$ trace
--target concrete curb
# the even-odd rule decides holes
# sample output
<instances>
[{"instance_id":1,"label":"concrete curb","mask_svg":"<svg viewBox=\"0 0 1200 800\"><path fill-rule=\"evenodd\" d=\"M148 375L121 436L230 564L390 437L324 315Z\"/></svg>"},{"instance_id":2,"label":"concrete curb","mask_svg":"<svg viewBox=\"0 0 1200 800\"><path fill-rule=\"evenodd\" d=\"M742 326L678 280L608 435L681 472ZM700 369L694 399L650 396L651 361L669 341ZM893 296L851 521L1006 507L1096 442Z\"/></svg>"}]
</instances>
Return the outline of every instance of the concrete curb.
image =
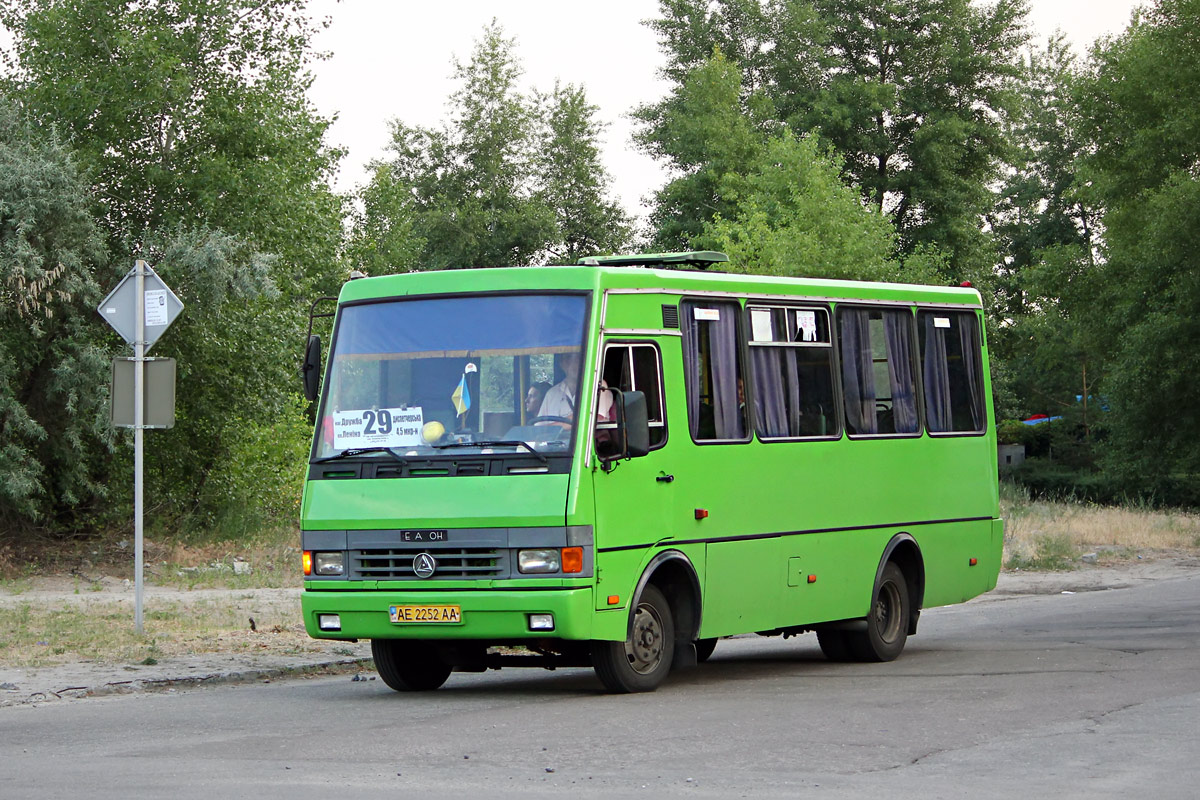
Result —
<instances>
[{"instance_id":1,"label":"concrete curb","mask_svg":"<svg viewBox=\"0 0 1200 800\"><path fill-rule=\"evenodd\" d=\"M341 674L359 671L375 671L371 658L344 658L303 663L238 668L181 675L175 674L163 674L119 680L66 681L57 688L46 687L47 682L54 686L53 681L32 679L43 686L31 691L9 681L0 683L0 690L0 707L23 705L36 705L55 701L140 693L160 692L214 685L248 683L313 675ZM169 662L161 672L171 672Z\"/></svg>"}]
</instances>

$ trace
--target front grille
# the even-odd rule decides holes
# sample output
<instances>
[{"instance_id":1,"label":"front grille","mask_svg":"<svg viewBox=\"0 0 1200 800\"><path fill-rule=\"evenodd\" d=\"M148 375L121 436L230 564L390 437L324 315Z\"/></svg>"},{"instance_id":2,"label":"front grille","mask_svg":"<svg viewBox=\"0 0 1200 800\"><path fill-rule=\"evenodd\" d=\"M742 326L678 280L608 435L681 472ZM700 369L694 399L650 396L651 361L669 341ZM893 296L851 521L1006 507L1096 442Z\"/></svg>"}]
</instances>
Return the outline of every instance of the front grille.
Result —
<instances>
[{"instance_id":1,"label":"front grille","mask_svg":"<svg viewBox=\"0 0 1200 800\"><path fill-rule=\"evenodd\" d=\"M489 578L507 574L507 551L493 548L428 548L423 550L417 549L374 549L354 550L350 552L350 578L364 580L422 580L415 575L413 567L414 558L422 552L430 554L437 562L437 569L430 579Z\"/></svg>"}]
</instances>

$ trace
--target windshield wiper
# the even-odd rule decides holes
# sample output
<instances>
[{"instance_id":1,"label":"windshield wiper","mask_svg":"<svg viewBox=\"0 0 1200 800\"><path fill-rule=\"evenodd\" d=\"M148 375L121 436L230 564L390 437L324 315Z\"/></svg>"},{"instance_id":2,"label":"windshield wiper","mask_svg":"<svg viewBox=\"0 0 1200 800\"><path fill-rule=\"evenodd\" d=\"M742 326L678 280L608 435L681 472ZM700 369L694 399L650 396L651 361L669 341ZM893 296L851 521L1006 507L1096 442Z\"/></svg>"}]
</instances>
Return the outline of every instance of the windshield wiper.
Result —
<instances>
[{"instance_id":1,"label":"windshield wiper","mask_svg":"<svg viewBox=\"0 0 1200 800\"><path fill-rule=\"evenodd\" d=\"M386 452L402 465L406 466L408 462L402 455L391 447L381 446L372 446L374 447L355 448L351 448L335 454L313 460L311 463L321 463L370 453L381 452Z\"/></svg>"},{"instance_id":2,"label":"windshield wiper","mask_svg":"<svg viewBox=\"0 0 1200 800\"><path fill-rule=\"evenodd\" d=\"M540 452L525 441L517 440L489 440L485 441L463 442L457 442L431 446L437 450L453 448L474 447L488 447L503 446L524 447L544 464L548 463L546 457Z\"/></svg>"}]
</instances>

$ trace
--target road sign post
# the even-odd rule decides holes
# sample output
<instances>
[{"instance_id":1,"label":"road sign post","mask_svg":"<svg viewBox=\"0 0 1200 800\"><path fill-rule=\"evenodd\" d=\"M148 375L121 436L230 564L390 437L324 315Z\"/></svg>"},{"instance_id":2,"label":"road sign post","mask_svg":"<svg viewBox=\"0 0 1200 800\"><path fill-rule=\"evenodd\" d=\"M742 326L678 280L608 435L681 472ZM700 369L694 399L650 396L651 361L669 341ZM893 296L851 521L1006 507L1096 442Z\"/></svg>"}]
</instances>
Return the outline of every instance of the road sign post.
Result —
<instances>
[{"instance_id":1,"label":"road sign post","mask_svg":"<svg viewBox=\"0 0 1200 800\"><path fill-rule=\"evenodd\" d=\"M134 349L134 413L133 418L135 458L134 514L135 540L135 630L140 636L143 632L144 560L144 500L143 496L145 409L145 376L146 352L166 329L182 309L182 304L145 261L138 259L134 267L100 305L98 312Z\"/></svg>"}]
</instances>

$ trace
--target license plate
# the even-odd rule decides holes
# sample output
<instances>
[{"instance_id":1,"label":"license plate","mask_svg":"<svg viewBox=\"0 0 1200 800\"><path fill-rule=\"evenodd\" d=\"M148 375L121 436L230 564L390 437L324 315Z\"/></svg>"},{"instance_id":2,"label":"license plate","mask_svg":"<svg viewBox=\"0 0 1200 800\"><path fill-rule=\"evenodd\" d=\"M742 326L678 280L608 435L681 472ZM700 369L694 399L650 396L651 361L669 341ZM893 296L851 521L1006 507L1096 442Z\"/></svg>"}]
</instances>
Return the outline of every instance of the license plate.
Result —
<instances>
[{"instance_id":1,"label":"license plate","mask_svg":"<svg viewBox=\"0 0 1200 800\"><path fill-rule=\"evenodd\" d=\"M392 623L460 623L462 619L460 605L402 605L389 607L389 615Z\"/></svg>"}]
</instances>

